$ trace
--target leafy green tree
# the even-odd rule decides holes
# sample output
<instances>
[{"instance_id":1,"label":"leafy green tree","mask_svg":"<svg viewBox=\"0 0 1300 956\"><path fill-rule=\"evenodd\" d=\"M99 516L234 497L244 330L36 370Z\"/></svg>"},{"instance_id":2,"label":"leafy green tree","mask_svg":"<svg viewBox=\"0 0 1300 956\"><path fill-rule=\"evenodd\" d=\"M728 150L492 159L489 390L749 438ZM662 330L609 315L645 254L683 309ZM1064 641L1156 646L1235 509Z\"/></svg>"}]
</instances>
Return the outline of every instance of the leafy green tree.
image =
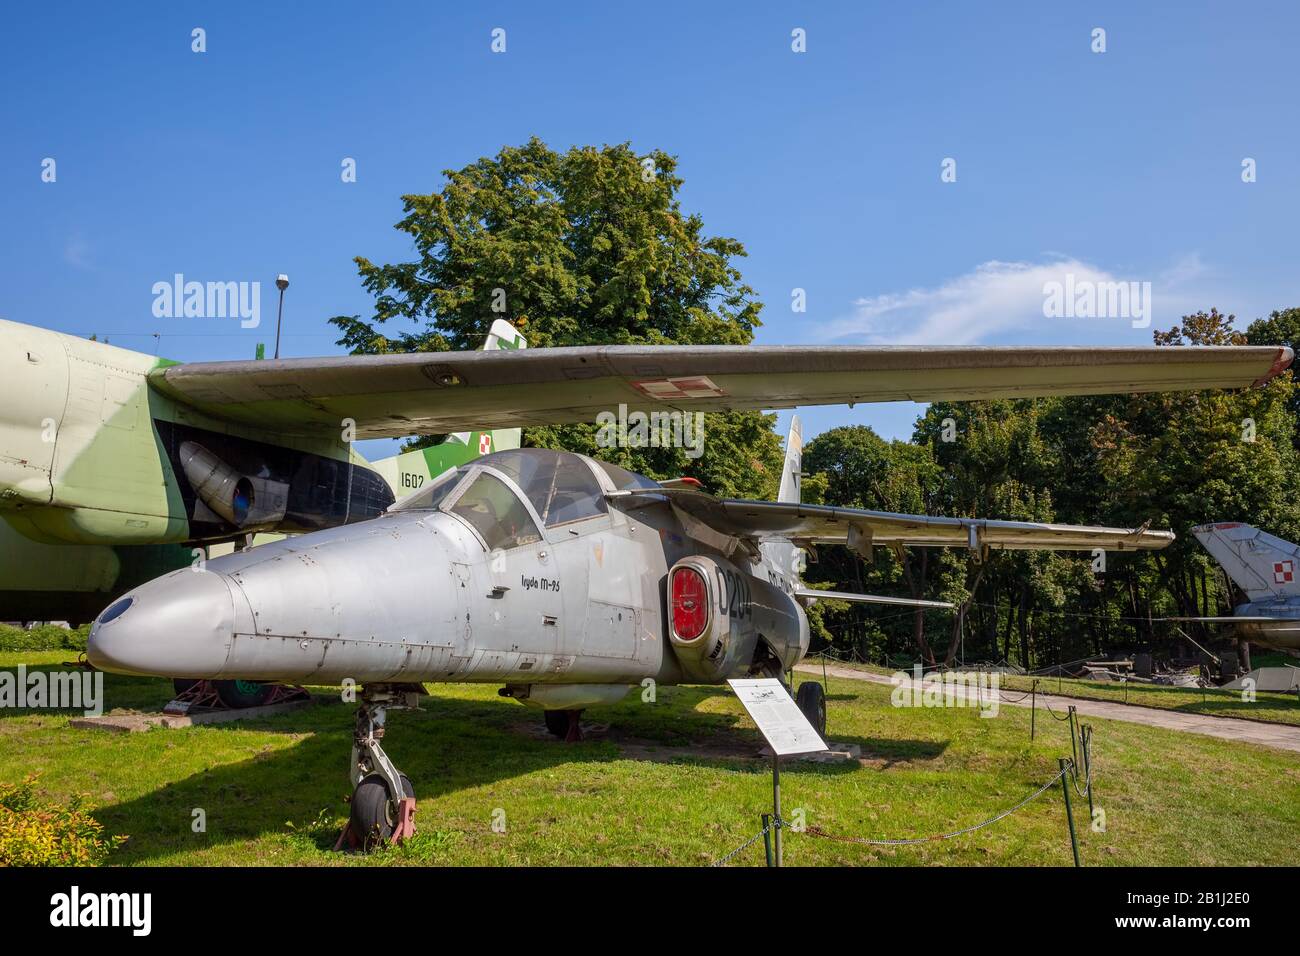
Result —
<instances>
[{"instance_id":1,"label":"leafy green tree","mask_svg":"<svg viewBox=\"0 0 1300 956\"><path fill-rule=\"evenodd\" d=\"M675 158L658 150L640 156L627 144L575 147L560 153L535 139L444 173L446 182L438 192L402 196L404 216L395 226L414 243L415 260L381 265L359 256L356 261L363 285L376 299L372 316L335 316L342 344L357 354L476 349L496 318L506 318L527 335L530 348L599 344L749 344L762 307L734 264L746 251L736 239L706 235L701 217L681 210ZM771 432L772 417L751 412L707 417L703 457L692 459L675 449L599 449L593 424L527 430L524 443L600 454L655 477L692 475L720 494L760 497L774 494L781 469L780 440Z\"/></svg>"},{"instance_id":2,"label":"leafy green tree","mask_svg":"<svg viewBox=\"0 0 1300 956\"><path fill-rule=\"evenodd\" d=\"M824 489L820 493L827 502L843 506L907 513L925 513L940 488L939 470L928 447L898 441L886 442L867 426L848 426L827 431L808 444L802 465ZM903 593L913 598L929 598L933 553L930 549L876 548L870 565L845 547L820 548L819 563L810 566L808 578L851 592ZM863 654L874 659L878 651L886 649L889 631L874 625L873 612L858 605L823 603L818 620L826 629L851 634L851 642ZM918 608L912 613L911 641L923 659L933 664L934 655L926 636L927 619L938 620L939 614ZM897 620L896 612L887 619Z\"/></svg>"},{"instance_id":3,"label":"leafy green tree","mask_svg":"<svg viewBox=\"0 0 1300 956\"><path fill-rule=\"evenodd\" d=\"M1267 319L1259 319L1249 325L1246 331L1246 342L1251 345L1278 345L1290 347L1296 354L1300 354L1300 308L1273 311ZM1300 450L1300 388L1293 391L1287 405L1294 425L1293 444ZM1284 374L1294 380L1295 372L1293 368Z\"/></svg>"}]
</instances>

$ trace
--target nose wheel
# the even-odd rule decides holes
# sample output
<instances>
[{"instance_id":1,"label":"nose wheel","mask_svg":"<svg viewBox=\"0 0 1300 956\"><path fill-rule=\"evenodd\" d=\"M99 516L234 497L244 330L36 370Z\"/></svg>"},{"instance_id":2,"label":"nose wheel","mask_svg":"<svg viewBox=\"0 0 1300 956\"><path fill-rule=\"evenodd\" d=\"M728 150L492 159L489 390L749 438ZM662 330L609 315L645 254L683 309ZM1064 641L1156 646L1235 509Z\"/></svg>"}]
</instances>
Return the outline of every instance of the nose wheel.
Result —
<instances>
[{"instance_id":1,"label":"nose wheel","mask_svg":"<svg viewBox=\"0 0 1300 956\"><path fill-rule=\"evenodd\" d=\"M335 846L335 850L348 849L367 851L383 845L400 843L414 835L415 790L408 777L397 769L381 746L388 711L392 709L416 709L417 692L386 687L378 688L367 687L362 693L357 713L352 750L351 778L354 788L350 801L349 821Z\"/></svg>"},{"instance_id":2,"label":"nose wheel","mask_svg":"<svg viewBox=\"0 0 1300 956\"><path fill-rule=\"evenodd\" d=\"M382 775L375 773L364 777L355 787L350 803L349 832L362 835L360 848L367 851L383 844L397 842L413 835L414 793L413 787L405 774L398 774L403 795L395 800L388 783Z\"/></svg>"}]
</instances>

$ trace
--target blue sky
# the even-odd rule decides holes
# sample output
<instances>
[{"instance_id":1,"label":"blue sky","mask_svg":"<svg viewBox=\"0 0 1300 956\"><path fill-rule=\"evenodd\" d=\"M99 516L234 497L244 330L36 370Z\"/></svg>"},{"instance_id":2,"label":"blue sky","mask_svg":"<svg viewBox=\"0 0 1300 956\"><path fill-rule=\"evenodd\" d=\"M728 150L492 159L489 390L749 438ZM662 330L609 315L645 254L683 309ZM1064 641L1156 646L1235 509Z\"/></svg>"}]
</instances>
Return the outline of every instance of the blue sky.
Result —
<instances>
[{"instance_id":1,"label":"blue sky","mask_svg":"<svg viewBox=\"0 0 1300 956\"><path fill-rule=\"evenodd\" d=\"M537 4L483 3L461 12L446 4L26 4L7 11L0 53L0 317L71 332L107 334L115 344L161 354L182 360L252 357L256 342L274 339L274 275L289 273L284 355L338 353L327 317L369 309L350 259L402 260L410 249L394 229L403 193L437 190L442 172L537 134L553 146L630 141L637 150L662 149L679 156L685 209L703 215L708 232L740 238L750 254L740 267L766 304L759 343L894 342L1017 344L1149 344L1151 331L1124 319L1044 318L1042 283L1056 275L1152 283L1153 326L1166 326L1184 312L1214 306L1247 320L1300 302L1295 243L1300 169L1294 60L1300 12L1290 4L660 3L566 5L562 16ZM152 286L180 272L190 279L263 282L263 326L241 331L236 320L154 318ZM890 436L907 436L918 405L806 409L805 433L862 421ZM207 53L191 52L192 28L206 29ZM491 53L491 30L506 29L506 53ZM806 29L807 53L791 52L792 29ZM343 158L357 160L357 182L340 181ZM791 289L806 289L807 312L791 311ZM43 158L57 160L57 182L41 182ZM956 159L957 182L940 182L943 159ZM1091 52L1095 27L1106 30L1106 53ZM1256 161L1257 181L1242 182L1242 159Z\"/></svg>"}]
</instances>

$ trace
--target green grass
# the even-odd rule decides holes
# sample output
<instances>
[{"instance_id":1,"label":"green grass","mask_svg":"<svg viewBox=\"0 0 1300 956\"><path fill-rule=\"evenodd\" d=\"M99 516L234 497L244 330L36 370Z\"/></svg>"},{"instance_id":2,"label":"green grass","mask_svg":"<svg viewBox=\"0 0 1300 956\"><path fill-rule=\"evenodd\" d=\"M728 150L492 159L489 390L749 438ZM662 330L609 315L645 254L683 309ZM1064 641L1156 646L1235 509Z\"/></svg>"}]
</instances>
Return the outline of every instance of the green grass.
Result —
<instances>
[{"instance_id":1,"label":"green grass","mask_svg":"<svg viewBox=\"0 0 1300 956\"><path fill-rule=\"evenodd\" d=\"M69 728L67 713L0 711L0 782L40 772L40 788L55 797L86 793L109 831L131 838L109 861L122 864L489 865L701 865L721 856L758 831L758 815L770 807L770 764L752 757L762 740L726 688L661 688L653 705L633 694L621 705L587 713L597 730L587 742L566 745L542 733L540 714L497 696L495 686L431 685L423 711L393 713L384 745L419 794L416 838L405 846L366 857L335 854L328 850L344 819L352 709L333 698L312 708L258 721L121 735ZM785 809L830 832L872 837L918 836L965 827L1016 803L1056 772L1058 757L1071 753L1066 724L1040 721L1038 740L1029 742L1029 711L1006 706L991 720L965 708L900 709L889 706L889 686L831 679L829 705L831 738L860 745L865 759L860 765L787 764L781 772ZM1300 756L1155 728L1097 720L1093 747L1097 803L1108 815L1104 834L1088 829L1085 799L1075 804L1085 865L1291 864L1295 855L1288 836L1300 825ZM791 832L785 850L789 865L1069 865L1070 855L1061 791L1055 788L1010 818L965 837L904 848L862 847ZM167 681L105 676L110 707L157 708L170 696ZM55 666L68 656L59 652L0 653L0 670L22 663ZM193 809L206 810L207 832L191 832ZM735 862L761 865L761 844ZM505 833L492 829L504 811Z\"/></svg>"},{"instance_id":2,"label":"green grass","mask_svg":"<svg viewBox=\"0 0 1300 956\"><path fill-rule=\"evenodd\" d=\"M1037 677L1040 693L1075 698L1117 702L1176 711L1189 714L1231 717L1300 726L1300 701L1295 694L1257 692L1255 701L1243 701L1240 691L1227 691L1214 688L1178 687L1133 683L1127 685L1105 681L1095 681L1052 677ZM1000 687L1014 695L1030 691L1034 678L1001 674ZM893 674L894 670L877 665L828 661L829 666L865 671L883 675ZM811 658L807 664L815 670L820 669L820 658Z\"/></svg>"},{"instance_id":3,"label":"green grass","mask_svg":"<svg viewBox=\"0 0 1300 956\"><path fill-rule=\"evenodd\" d=\"M1049 677L1039 678L1039 689L1054 695L1126 703L1192 714L1243 718L1266 722L1300 725L1300 700L1293 694L1257 692L1255 701L1243 701L1241 692L1220 690L1131 683L1127 685L1111 682ZM1005 690L1016 692L1029 691L1033 678L1004 675L1001 685Z\"/></svg>"}]
</instances>

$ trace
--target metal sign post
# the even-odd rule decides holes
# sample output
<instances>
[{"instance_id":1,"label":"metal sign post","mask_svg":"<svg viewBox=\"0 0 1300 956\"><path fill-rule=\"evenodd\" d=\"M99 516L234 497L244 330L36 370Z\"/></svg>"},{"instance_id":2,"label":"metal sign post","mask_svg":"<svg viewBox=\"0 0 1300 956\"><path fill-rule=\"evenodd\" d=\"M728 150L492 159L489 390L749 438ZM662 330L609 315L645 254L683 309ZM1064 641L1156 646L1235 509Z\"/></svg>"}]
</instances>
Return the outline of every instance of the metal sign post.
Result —
<instances>
[{"instance_id":1,"label":"metal sign post","mask_svg":"<svg viewBox=\"0 0 1300 956\"><path fill-rule=\"evenodd\" d=\"M774 818L777 822L774 840L775 850L775 866L779 868L783 865L783 849L780 780L780 755L773 753L773 792Z\"/></svg>"},{"instance_id":2,"label":"metal sign post","mask_svg":"<svg viewBox=\"0 0 1300 956\"><path fill-rule=\"evenodd\" d=\"M783 865L783 821L781 809L780 776L780 758L784 756L826 751L828 747L791 697L784 684L779 679L737 679L727 681L773 751L773 817L775 866Z\"/></svg>"}]
</instances>

